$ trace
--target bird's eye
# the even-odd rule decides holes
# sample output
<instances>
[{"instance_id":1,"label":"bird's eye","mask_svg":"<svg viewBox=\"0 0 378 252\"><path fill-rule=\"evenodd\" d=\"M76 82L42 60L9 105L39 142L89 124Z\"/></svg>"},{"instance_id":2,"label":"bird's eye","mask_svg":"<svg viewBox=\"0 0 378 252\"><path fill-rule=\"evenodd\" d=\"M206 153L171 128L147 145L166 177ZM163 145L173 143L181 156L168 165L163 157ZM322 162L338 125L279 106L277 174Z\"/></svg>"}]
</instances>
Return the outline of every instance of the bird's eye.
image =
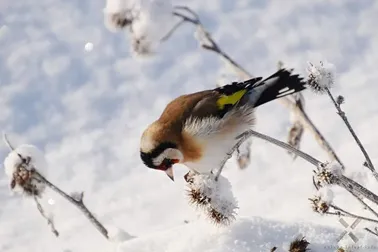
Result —
<instances>
[{"instance_id":1,"label":"bird's eye","mask_svg":"<svg viewBox=\"0 0 378 252\"><path fill-rule=\"evenodd\" d=\"M169 159L165 158L162 163L165 167L169 167L173 165L173 163L171 159Z\"/></svg>"}]
</instances>

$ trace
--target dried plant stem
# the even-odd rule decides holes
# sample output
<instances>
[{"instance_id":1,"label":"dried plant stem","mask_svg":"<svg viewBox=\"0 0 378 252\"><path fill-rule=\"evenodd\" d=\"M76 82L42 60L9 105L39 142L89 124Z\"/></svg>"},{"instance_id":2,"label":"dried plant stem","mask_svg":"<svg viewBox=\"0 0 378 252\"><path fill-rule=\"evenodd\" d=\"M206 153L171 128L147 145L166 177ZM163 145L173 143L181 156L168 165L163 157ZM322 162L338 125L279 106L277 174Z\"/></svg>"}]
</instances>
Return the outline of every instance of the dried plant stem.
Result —
<instances>
[{"instance_id":1,"label":"dried plant stem","mask_svg":"<svg viewBox=\"0 0 378 252\"><path fill-rule=\"evenodd\" d=\"M369 211L378 218L378 213L373 209L366 203L365 203L363 199L362 199L354 192L348 188L345 188L363 205L363 206L365 209Z\"/></svg>"},{"instance_id":2,"label":"dried plant stem","mask_svg":"<svg viewBox=\"0 0 378 252\"><path fill-rule=\"evenodd\" d=\"M378 233L375 232L368 228L364 228L364 230L365 230L371 234L377 237L378 237Z\"/></svg>"},{"instance_id":3,"label":"dried plant stem","mask_svg":"<svg viewBox=\"0 0 378 252\"><path fill-rule=\"evenodd\" d=\"M46 216L41 204L39 202L36 196L35 196L33 197L35 202L37 206L38 211L39 211L42 216L42 217L46 219L48 224L51 228L51 230L57 238L59 236L59 232L56 230L53 220L47 216Z\"/></svg>"},{"instance_id":4,"label":"dried plant stem","mask_svg":"<svg viewBox=\"0 0 378 252\"><path fill-rule=\"evenodd\" d=\"M321 166L319 165L325 166L325 164L316 159L310 155L299 150L284 142L280 141L276 139L263 134L257 132L253 130L249 130L242 134L238 137L242 140L252 136L265 140L288 151L290 151L317 167ZM378 196L358 183L348 178L343 175L339 175L333 177L332 183L340 186L349 191L349 190L356 194L360 194L374 203L378 205Z\"/></svg>"},{"instance_id":5,"label":"dried plant stem","mask_svg":"<svg viewBox=\"0 0 378 252\"><path fill-rule=\"evenodd\" d=\"M378 205L378 196L358 183L353 180L348 178L343 175L335 177L334 182L336 184L343 187L344 188L349 191L348 188L356 194L359 194L363 196L368 199L374 203Z\"/></svg>"},{"instance_id":6,"label":"dried plant stem","mask_svg":"<svg viewBox=\"0 0 378 252\"><path fill-rule=\"evenodd\" d=\"M329 204L330 207L337 211L339 211L334 214L347 217L359 218L359 219L374 223L378 223L378 220L373 219L358 215L351 213L335 205L331 204ZM332 212L331 214L333 214Z\"/></svg>"},{"instance_id":7,"label":"dried plant stem","mask_svg":"<svg viewBox=\"0 0 378 252\"><path fill-rule=\"evenodd\" d=\"M76 199L70 196L63 191L59 188L49 181L36 170L35 169L33 179L35 179L43 183L63 197L71 203L80 209L84 214L91 222L100 232L107 240L109 238L108 233L106 229L97 219L90 211L85 205L83 201L83 192L80 196L80 198ZM4 132L3 134L3 138L5 142L11 151L15 150L14 149L14 148L8 139L6 134ZM39 203L38 202L37 206L43 216L44 216L41 211L40 209L42 209Z\"/></svg>"},{"instance_id":8,"label":"dried plant stem","mask_svg":"<svg viewBox=\"0 0 378 252\"><path fill-rule=\"evenodd\" d=\"M375 169L371 160L367 152L363 146L360 140L356 134L347 117L345 113L341 108L340 104L337 103L331 92L328 88L325 88L326 91L328 95L332 101L334 105L337 110L338 114L344 122L354 139L357 144L358 145L366 160L367 166L373 173L374 177L378 180L378 174Z\"/></svg>"},{"instance_id":9,"label":"dried plant stem","mask_svg":"<svg viewBox=\"0 0 378 252\"><path fill-rule=\"evenodd\" d=\"M107 239L109 238L108 233L106 229L97 219L85 205L83 201L83 193L79 199L76 199L67 194L44 177L36 171L36 178L63 197L64 198L74 205L80 210L83 212L83 213L90 221L103 236Z\"/></svg>"},{"instance_id":10,"label":"dried plant stem","mask_svg":"<svg viewBox=\"0 0 378 252\"><path fill-rule=\"evenodd\" d=\"M181 20L172 27L171 30L168 31L167 34L166 34L159 40L162 42L163 42L169 39L176 30L184 23L185 23L185 20L183 19Z\"/></svg>"},{"instance_id":11,"label":"dried plant stem","mask_svg":"<svg viewBox=\"0 0 378 252\"><path fill-rule=\"evenodd\" d=\"M317 167L321 164L323 163L321 162L310 155L305 153L286 143L278 140L274 138L261 133L257 132L253 130L249 130L237 137L238 138L242 140L252 136L265 140L273 144L296 154L296 155L301 157L310 163Z\"/></svg>"},{"instance_id":12,"label":"dried plant stem","mask_svg":"<svg viewBox=\"0 0 378 252\"><path fill-rule=\"evenodd\" d=\"M333 160L335 160L341 165L342 169L345 169L345 167L341 160L338 156L335 151L311 120L307 114L304 110L304 109L299 107L294 104L289 104L287 101L291 102L287 98L286 100L282 99L283 102L290 106L292 111L296 114L298 118L303 124L308 131L313 135L315 139L321 147L325 150L329 157Z\"/></svg>"},{"instance_id":13,"label":"dried plant stem","mask_svg":"<svg viewBox=\"0 0 378 252\"><path fill-rule=\"evenodd\" d=\"M172 14L180 18L184 21L192 24L196 26L204 32L202 33L206 36L207 44L201 44L202 48L213 52L219 55L224 61L228 63L241 78L245 80L253 77L253 75L251 74L222 50L209 33L201 22L198 15L194 11L187 7L178 6L174 8L177 10ZM314 137L318 143L327 153L332 160L336 160L344 169L344 166L340 159L334 150L325 138L310 119L306 113L303 108L299 107L287 97L284 97L278 100L288 107L291 111L295 113L298 118L306 128ZM194 17L188 17L186 14L180 13L180 9L187 12Z\"/></svg>"}]
</instances>

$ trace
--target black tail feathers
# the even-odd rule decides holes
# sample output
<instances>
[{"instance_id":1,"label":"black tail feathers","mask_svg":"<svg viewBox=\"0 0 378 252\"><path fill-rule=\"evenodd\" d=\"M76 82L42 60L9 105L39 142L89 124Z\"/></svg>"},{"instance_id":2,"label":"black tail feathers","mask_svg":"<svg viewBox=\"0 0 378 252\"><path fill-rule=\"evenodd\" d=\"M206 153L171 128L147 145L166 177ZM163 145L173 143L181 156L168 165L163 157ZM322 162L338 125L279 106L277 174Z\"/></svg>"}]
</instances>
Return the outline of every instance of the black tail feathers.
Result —
<instances>
[{"instance_id":1,"label":"black tail feathers","mask_svg":"<svg viewBox=\"0 0 378 252\"><path fill-rule=\"evenodd\" d=\"M250 95L254 95L255 91L258 96L260 97L256 97L257 99L256 103L254 103L254 107L257 107L261 105L279 98L299 92L306 88L306 81L297 74L292 75L291 71L285 69L281 69L272 75L258 83L255 83L251 89Z\"/></svg>"}]
</instances>

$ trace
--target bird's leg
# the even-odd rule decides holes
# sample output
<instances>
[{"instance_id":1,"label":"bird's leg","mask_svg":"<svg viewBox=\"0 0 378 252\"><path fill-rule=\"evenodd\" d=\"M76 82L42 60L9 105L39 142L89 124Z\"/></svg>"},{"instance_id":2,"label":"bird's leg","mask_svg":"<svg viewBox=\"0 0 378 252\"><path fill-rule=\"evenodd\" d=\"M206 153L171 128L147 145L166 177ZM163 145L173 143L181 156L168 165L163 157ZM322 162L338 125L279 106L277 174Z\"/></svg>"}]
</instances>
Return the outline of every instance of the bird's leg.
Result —
<instances>
[{"instance_id":1,"label":"bird's leg","mask_svg":"<svg viewBox=\"0 0 378 252\"><path fill-rule=\"evenodd\" d=\"M245 140L251 136L249 135L244 133L240 136L239 140L231 149L226 155L224 159L222 161L220 167L217 172L215 177L215 181L217 181L227 161L227 160L231 158L235 150L237 150Z\"/></svg>"}]
</instances>

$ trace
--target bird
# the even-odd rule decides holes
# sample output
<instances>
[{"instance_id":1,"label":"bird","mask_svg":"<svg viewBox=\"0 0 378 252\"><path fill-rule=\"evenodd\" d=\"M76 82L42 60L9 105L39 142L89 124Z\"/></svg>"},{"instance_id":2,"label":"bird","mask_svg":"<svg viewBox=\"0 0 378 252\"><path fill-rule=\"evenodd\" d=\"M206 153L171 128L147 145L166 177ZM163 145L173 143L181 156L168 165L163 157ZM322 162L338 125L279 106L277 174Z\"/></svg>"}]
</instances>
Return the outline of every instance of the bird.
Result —
<instances>
[{"instance_id":1,"label":"bird","mask_svg":"<svg viewBox=\"0 0 378 252\"><path fill-rule=\"evenodd\" d=\"M215 168L219 168L225 156L238 142L237 137L252 128L255 124L254 110L259 106L279 98L299 92L307 88L307 82L297 74L293 74L293 69L282 68L267 78L257 77L241 82L233 82L224 86L183 95L179 96L168 103L158 119L147 126L141 135L140 144L140 157L146 167L153 169L163 171L174 181L173 164L183 164L191 171L201 174L208 174Z\"/></svg>"}]
</instances>

